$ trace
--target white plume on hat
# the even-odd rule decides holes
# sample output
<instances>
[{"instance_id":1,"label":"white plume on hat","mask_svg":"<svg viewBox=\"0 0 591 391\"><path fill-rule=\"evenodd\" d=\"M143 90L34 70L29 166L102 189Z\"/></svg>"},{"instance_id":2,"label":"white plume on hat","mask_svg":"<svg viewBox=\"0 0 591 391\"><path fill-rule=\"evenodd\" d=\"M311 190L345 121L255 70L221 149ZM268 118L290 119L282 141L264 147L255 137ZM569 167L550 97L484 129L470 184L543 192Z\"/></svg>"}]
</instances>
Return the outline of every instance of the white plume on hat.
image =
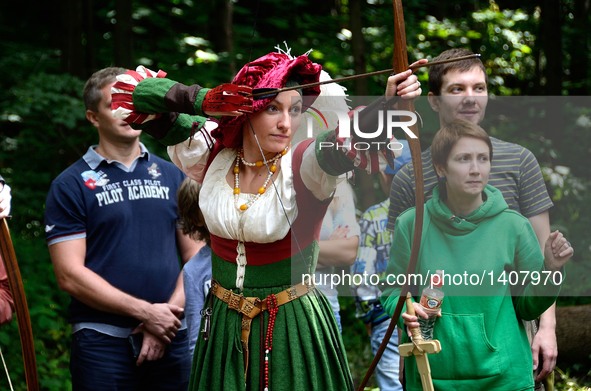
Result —
<instances>
[{"instance_id":1,"label":"white plume on hat","mask_svg":"<svg viewBox=\"0 0 591 391\"><path fill-rule=\"evenodd\" d=\"M314 138L320 133L329 130L336 130L338 126L337 112L342 113L348 113L351 109L347 102L348 100L346 92L346 88L336 83L327 83L320 86L320 94L309 109L305 112L299 127L293 136L292 142L294 145L302 141L307 138ZM274 46L277 51L293 58L290 48L284 40L285 49L278 45ZM325 70L321 70L319 81L322 82L333 79ZM311 115L315 111L321 113L326 120L326 125ZM312 52L312 48L304 54L308 56ZM308 130L311 130L311 134L309 134Z\"/></svg>"},{"instance_id":2,"label":"white plume on hat","mask_svg":"<svg viewBox=\"0 0 591 391\"><path fill-rule=\"evenodd\" d=\"M305 112L299 127L294 136L293 140L294 144L307 138L315 137L320 133L329 130L336 130L338 126L338 119L337 112L345 114L349 112L351 108L348 103L349 100L346 93L346 88L336 83L328 83L320 86L320 94L309 109ZM320 76L320 82L333 79L326 71L322 70ZM327 125L317 119L318 115L314 119L313 112L321 113L326 120Z\"/></svg>"}]
</instances>

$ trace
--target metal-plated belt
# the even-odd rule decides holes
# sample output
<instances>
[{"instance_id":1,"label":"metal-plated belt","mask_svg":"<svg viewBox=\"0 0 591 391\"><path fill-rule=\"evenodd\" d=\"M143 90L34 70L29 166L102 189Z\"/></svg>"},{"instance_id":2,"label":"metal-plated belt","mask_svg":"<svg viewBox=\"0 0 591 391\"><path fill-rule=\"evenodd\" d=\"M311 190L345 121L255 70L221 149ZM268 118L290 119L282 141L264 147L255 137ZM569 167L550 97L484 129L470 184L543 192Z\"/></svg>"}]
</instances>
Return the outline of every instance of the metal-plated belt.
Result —
<instances>
[{"instance_id":1,"label":"metal-plated belt","mask_svg":"<svg viewBox=\"0 0 591 391\"><path fill-rule=\"evenodd\" d=\"M212 280L211 290L212 294L222 301L227 304L229 308L236 311L242 315L241 330L241 343L243 348L243 352L245 365L245 379L248 372L248 359L249 357L248 344L252 320L261 313L268 310L268 297L262 300L257 297L246 297L241 294L237 294L223 287L217 281ZM277 301L277 307L281 306L309 293L316 288L314 285L309 285L301 283L290 287L274 295Z\"/></svg>"}]
</instances>

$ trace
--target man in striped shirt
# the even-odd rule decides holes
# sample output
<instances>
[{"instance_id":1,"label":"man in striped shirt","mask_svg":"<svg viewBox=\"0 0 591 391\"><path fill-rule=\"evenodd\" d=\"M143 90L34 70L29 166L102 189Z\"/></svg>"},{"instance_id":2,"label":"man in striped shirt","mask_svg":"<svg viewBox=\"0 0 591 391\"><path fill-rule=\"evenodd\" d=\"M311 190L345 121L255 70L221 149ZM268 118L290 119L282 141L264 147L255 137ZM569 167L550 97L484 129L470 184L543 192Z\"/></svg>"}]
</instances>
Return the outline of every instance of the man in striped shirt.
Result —
<instances>
[{"instance_id":1,"label":"man in striped shirt","mask_svg":"<svg viewBox=\"0 0 591 391\"><path fill-rule=\"evenodd\" d=\"M524 147L491 137L493 148L493 157L489 183L501 191L510 208L517 211L529 219L542 248L550 233L549 210L553 205L548 193L539 165L534 155ZM432 66L429 71L429 89L428 98L432 109L438 113L441 125L459 118L478 124L484 117L488 100L487 77L483 63L477 58ZM547 377L552 371L556 363L557 349L555 330L555 304L541 316L538 331L532 342L532 351L537 383ZM388 229L393 231L396 218L405 210L415 205L415 181L411 162L400 170L393 180L390 195L390 205L388 217ZM429 199L438 180L432 165L430 147L422 152L423 175L425 200ZM472 54L469 50L462 49L450 49L441 54L432 61L437 61Z\"/></svg>"}]
</instances>

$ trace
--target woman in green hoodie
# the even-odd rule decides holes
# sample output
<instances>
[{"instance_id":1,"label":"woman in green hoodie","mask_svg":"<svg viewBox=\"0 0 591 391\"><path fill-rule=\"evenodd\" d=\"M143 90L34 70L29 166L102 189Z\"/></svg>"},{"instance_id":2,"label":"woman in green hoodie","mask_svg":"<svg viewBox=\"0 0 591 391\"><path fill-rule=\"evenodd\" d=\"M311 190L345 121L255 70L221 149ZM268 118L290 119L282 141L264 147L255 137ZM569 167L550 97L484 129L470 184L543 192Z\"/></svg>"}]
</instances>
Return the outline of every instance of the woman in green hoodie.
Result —
<instances>
[{"instance_id":1,"label":"woman in green hoodie","mask_svg":"<svg viewBox=\"0 0 591 391\"><path fill-rule=\"evenodd\" d=\"M574 252L566 238L558 231L553 232L547 240L543 255L530 223L525 217L509 209L500 191L487 184L492 160L492 146L488 134L477 125L462 120L447 125L436 134L431 147L434 167L440 179L431 199L425 205L423 236L416 273L424 277L423 286L427 285L428 276L439 270L443 271L443 290L445 294L440 317L435 325L434 338L441 342L442 352L429 356L435 390L534 390L531 351L521 319L532 320L542 313L556 300L563 277L562 268ZM385 280L387 284L406 273L409 260L414 226L415 212L412 207L397 218L390 259L387 271L391 278ZM407 391L422 390L420 378L414 359L408 359L404 365ZM393 313L401 290L399 285L388 285L381 298L386 312ZM420 327L416 317L404 313L400 329ZM418 303L414 303L416 315L427 319L426 314ZM408 342L408 335L403 333L403 342Z\"/></svg>"}]
</instances>

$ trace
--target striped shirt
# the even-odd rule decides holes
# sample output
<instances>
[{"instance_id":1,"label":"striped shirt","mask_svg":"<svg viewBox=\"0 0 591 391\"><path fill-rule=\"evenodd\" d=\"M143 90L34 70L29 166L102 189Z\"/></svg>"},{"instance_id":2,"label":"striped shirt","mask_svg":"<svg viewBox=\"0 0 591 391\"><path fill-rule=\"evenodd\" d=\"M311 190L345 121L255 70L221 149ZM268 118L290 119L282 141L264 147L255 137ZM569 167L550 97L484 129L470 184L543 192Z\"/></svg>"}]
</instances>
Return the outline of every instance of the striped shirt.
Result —
<instances>
[{"instance_id":1,"label":"striped shirt","mask_svg":"<svg viewBox=\"0 0 591 391\"><path fill-rule=\"evenodd\" d=\"M493 157L489 183L501 191L510 209L517 211L528 218L549 210L553 205L549 195L537 160L531 151L517 144L507 142L491 137L493 148ZM401 168L393 180L390 195L390 207L388 217L388 229L393 231L396 218L404 211L409 208L415 206L415 184L412 162ZM421 153L423 168L425 202L431 198L433 188L437 185L438 179L432 164L430 147Z\"/></svg>"}]
</instances>

